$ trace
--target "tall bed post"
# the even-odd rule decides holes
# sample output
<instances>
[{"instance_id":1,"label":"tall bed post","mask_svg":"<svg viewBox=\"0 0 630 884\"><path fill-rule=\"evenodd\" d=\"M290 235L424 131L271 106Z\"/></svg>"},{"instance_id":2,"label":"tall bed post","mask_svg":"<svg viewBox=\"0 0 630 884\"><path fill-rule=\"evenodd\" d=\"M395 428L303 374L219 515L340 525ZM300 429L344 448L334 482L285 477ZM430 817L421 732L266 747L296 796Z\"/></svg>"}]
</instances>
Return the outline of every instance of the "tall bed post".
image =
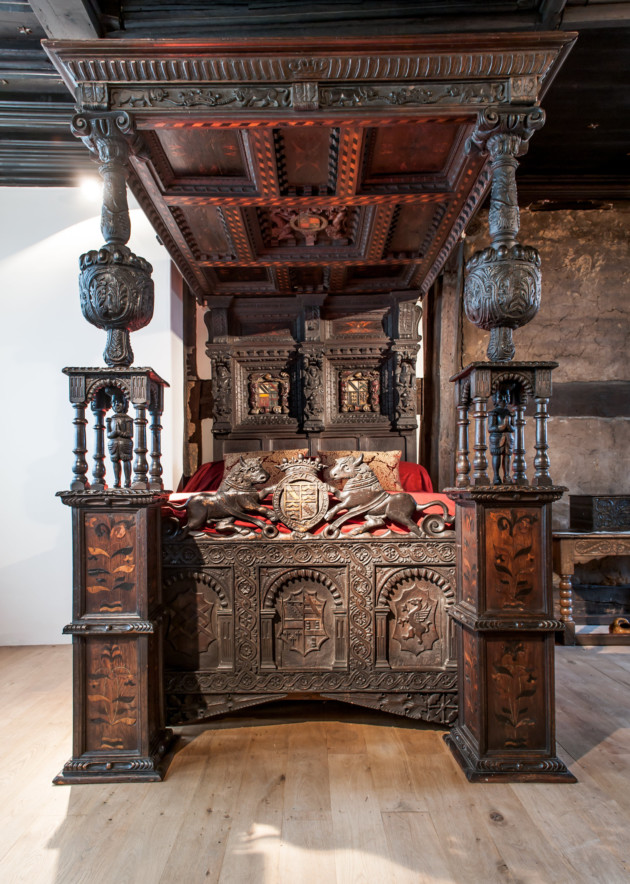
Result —
<instances>
[{"instance_id":1,"label":"tall bed post","mask_svg":"<svg viewBox=\"0 0 630 884\"><path fill-rule=\"evenodd\" d=\"M535 107L505 110L483 110L467 148L490 154L492 181L489 222L493 245L468 260L464 304L468 320L491 333L487 362L472 363L451 379L459 385L459 428L466 427L470 409L474 426L474 472L470 480L465 465L468 459L467 433L460 432L456 488L449 491L457 507L457 600L451 614L458 628L459 721L445 739L470 781L576 781L556 753L555 739L554 636L564 625L553 616L551 549L551 507L566 489L552 485L547 454L547 405L551 391L551 372L557 363L516 362L512 331L534 318L540 303L540 261L536 249L518 244L519 214L515 175L518 159L532 134L544 121L543 111ZM525 406L528 396L536 402L535 476L530 484L526 475ZM471 395L462 397L461 391L470 389Z\"/></svg>"},{"instance_id":2,"label":"tall bed post","mask_svg":"<svg viewBox=\"0 0 630 884\"><path fill-rule=\"evenodd\" d=\"M129 333L149 323L153 312L152 266L129 250L130 223L126 195L129 150L140 147L129 115L105 111L86 111L74 117L73 130L98 158L104 189L101 229L105 242L101 248L80 256L81 308L86 319L108 333L104 367L63 369L70 382L70 399L75 409L76 436L74 474L69 490L58 494L73 512L73 618L63 631L73 637L74 680L73 695L73 755L53 782L60 784L162 780L163 760L173 735L164 726L162 674L160 505L167 495L162 491L159 431L165 382L150 368L134 368ZM86 412L94 416L93 482L88 484ZM151 471L147 462L147 409L152 417Z\"/></svg>"}]
</instances>

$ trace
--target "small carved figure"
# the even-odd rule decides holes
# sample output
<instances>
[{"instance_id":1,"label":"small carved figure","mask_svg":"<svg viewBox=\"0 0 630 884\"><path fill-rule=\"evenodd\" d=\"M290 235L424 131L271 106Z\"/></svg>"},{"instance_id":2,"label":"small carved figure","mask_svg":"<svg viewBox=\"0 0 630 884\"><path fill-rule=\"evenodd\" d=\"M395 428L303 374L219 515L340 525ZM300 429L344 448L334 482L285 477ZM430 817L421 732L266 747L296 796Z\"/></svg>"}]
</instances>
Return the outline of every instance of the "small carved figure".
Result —
<instances>
[{"instance_id":1,"label":"small carved figure","mask_svg":"<svg viewBox=\"0 0 630 884\"><path fill-rule=\"evenodd\" d=\"M321 371L321 359L316 356L307 356L304 363L305 367L304 394L305 399L304 414L306 418L310 418L319 417L323 409L323 391Z\"/></svg>"},{"instance_id":2,"label":"small carved figure","mask_svg":"<svg viewBox=\"0 0 630 884\"><path fill-rule=\"evenodd\" d=\"M128 489L131 485L131 464L133 457L133 419L127 414L128 404L123 395L113 394L111 402L111 406L114 413L107 418L106 423L109 453L113 468L114 476L114 487L121 488L121 463L124 474L124 487Z\"/></svg>"},{"instance_id":3,"label":"small carved figure","mask_svg":"<svg viewBox=\"0 0 630 884\"><path fill-rule=\"evenodd\" d=\"M218 422L229 420L231 410L230 406L231 390L231 375L229 357L221 356L214 359L213 370L212 389L214 402L213 411L213 417Z\"/></svg>"},{"instance_id":4,"label":"small carved figure","mask_svg":"<svg viewBox=\"0 0 630 884\"><path fill-rule=\"evenodd\" d=\"M414 397L415 369L410 359L402 356L396 368L395 376L397 397L397 418L416 410L415 409Z\"/></svg>"},{"instance_id":5,"label":"small carved figure","mask_svg":"<svg viewBox=\"0 0 630 884\"><path fill-rule=\"evenodd\" d=\"M390 493L385 491L376 476L364 461L362 453L355 457L351 455L338 459L330 472L330 479L346 480L343 490L336 492L339 502L326 513L325 520L333 523L324 530L324 534L329 537L338 537L340 526L352 517L365 516L365 524L351 530L349 536L367 533L372 529L384 526L386 520L405 526L414 534L422 537L424 533L438 533L452 527L452 519L445 504L441 501L431 501L425 504L417 504L411 495L405 492ZM430 515L425 518L421 529L414 520L415 515L435 506L441 507L442 515ZM345 510L346 511L333 522L332 521L339 512Z\"/></svg>"},{"instance_id":6,"label":"small carved figure","mask_svg":"<svg viewBox=\"0 0 630 884\"><path fill-rule=\"evenodd\" d=\"M198 531L207 526L212 526L219 530L231 529L237 534L248 537L255 536L255 532L245 526L235 525L236 520L249 523L260 528L266 537L275 537L278 529L252 514L254 513L267 519L271 522L277 521L277 517L271 509L261 506L261 502L276 486L259 491L253 487L270 479L259 458L242 458L224 478L217 492L206 492L193 495L185 503L179 504L172 502L168 505L175 509L186 509L187 523L182 531L184 537L191 531Z\"/></svg>"},{"instance_id":7,"label":"small carved figure","mask_svg":"<svg viewBox=\"0 0 630 884\"><path fill-rule=\"evenodd\" d=\"M488 425L492 462L494 477L493 481L495 485L506 484L511 484L510 468L514 444L514 434L513 411L510 401L511 397L509 388L500 388L493 393L494 407L489 414Z\"/></svg>"}]
</instances>

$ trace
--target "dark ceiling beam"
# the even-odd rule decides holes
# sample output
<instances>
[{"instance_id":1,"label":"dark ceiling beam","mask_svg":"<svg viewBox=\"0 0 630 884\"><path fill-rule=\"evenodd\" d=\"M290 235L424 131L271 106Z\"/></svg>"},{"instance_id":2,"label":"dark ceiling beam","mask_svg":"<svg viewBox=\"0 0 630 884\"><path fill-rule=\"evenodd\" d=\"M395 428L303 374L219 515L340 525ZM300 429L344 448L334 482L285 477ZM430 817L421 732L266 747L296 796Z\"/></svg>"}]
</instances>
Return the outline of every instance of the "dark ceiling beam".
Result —
<instances>
[{"instance_id":1,"label":"dark ceiling beam","mask_svg":"<svg viewBox=\"0 0 630 884\"><path fill-rule=\"evenodd\" d=\"M49 38L58 39L94 39L102 36L101 24L96 10L90 0L29 0L32 10Z\"/></svg>"},{"instance_id":2,"label":"dark ceiling beam","mask_svg":"<svg viewBox=\"0 0 630 884\"><path fill-rule=\"evenodd\" d=\"M562 28L568 30L594 28L607 28L627 26L630 22L630 2L625 2L600 3L584 6L575 6L567 7L564 11L562 22Z\"/></svg>"},{"instance_id":3,"label":"dark ceiling beam","mask_svg":"<svg viewBox=\"0 0 630 884\"><path fill-rule=\"evenodd\" d=\"M542 0L540 7L540 13L541 25L544 30L552 30L558 28L562 24L563 16L567 0Z\"/></svg>"}]
</instances>

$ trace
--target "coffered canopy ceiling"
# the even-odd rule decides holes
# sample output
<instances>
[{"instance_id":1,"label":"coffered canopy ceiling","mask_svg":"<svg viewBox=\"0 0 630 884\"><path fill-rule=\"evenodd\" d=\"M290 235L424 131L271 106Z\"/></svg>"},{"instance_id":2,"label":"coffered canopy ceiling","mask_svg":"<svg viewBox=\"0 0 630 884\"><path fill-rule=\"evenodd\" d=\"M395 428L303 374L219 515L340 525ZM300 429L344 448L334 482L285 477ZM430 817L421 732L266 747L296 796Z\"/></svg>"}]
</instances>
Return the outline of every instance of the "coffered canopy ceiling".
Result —
<instances>
[{"instance_id":1,"label":"coffered canopy ceiling","mask_svg":"<svg viewBox=\"0 0 630 884\"><path fill-rule=\"evenodd\" d=\"M489 184L484 158L465 149L480 110L489 106L518 108L539 102L572 43L572 34L545 33L328 41L325 49L310 41L287 40L204 42L178 41L50 41L46 48L83 111L117 110L128 113L141 136L129 184L196 296L207 303L226 295L269 297L306 293L360 297L392 291L409 299L428 290Z\"/></svg>"}]
</instances>

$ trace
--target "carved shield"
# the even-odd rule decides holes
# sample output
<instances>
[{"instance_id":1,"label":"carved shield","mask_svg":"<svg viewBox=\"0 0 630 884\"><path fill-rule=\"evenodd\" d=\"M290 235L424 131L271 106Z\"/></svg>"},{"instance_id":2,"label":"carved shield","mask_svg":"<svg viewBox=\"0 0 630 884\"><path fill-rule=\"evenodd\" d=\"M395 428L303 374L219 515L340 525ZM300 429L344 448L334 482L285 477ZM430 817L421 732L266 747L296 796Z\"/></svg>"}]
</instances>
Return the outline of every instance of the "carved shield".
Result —
<instances>
[{"instance_id":1,"label":"carved shield","mask_svg":"<svg viewBox=\"0 0 630 884\"><path fill-rule=\"evenodd\" d=\"M278 637L291 649L305 656L312 651L317 651L329 637L325 630L323 616L326 602L319 599L316 592L297 590L281 601L281 619L282 627Z\"/></svg>"},{"instance_id":2,"label":"carved shield","mask_svg":"<svg viewBox=\"0 0 630 884\"><path fill-rule=\"evenodd\" d=\"M392 600L391 605L395 618L395 626L392 636L400 645L403 650L408 651L417 656L422 652L430 650L438 639L438 635L435 621L436 617L437 602L430 598L428 594L419 592L417 587L411 586L396 599Z\"/></svg>"},{"instance_id":3,"label":"carved shield","mask_svg":"<svg viewBox=\"0 0 630 884\"><path fill-rule=\"evenodd\" d=\"M304 533L317 524L322 520L328 508L328 495L324 484L314 476L312 470L304 469L293 469L276 487L273 499L274 512L283 523L294 530Z\"/></svg>"}]
</instances>

